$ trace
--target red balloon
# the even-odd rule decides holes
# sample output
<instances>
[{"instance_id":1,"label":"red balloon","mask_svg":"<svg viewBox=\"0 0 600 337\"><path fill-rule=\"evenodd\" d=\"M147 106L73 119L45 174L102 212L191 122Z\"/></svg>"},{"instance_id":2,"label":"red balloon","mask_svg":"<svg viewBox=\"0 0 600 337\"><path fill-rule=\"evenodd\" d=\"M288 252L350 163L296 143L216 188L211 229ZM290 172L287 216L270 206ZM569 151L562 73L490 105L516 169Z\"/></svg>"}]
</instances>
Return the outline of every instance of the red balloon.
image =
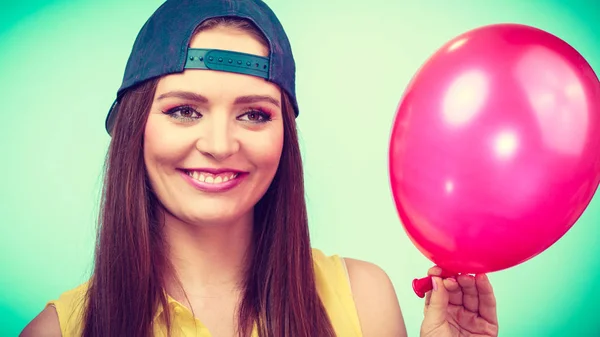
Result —
<instances>
[{"instance_id":1,"label":"red balloon","mask_svg":"<svg viewBox=\"0 0 600 337\"><path fill-rule=\"evenodd\" d=\"M413 243L426 257L450 273L489 273L509 268L533 258L551 246L571 228L589 204L600 182L600 82L587 61L571 46L557 37L540 29L518 24L498 24L478 28L460 35L442 47L425 63L412 80L402 98L395 117L390 141L389 156L390 180L395 203L404 228Z\"/></svg>"}]
</instances>

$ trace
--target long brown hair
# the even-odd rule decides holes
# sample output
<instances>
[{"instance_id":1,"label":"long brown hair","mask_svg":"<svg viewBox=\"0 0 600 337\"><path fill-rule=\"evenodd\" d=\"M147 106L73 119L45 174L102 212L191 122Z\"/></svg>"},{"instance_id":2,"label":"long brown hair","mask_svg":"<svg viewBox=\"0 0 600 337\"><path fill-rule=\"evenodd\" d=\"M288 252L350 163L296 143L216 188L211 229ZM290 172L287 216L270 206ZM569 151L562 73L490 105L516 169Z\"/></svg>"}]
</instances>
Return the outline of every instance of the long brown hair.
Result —
<instances>
[{"instance_id":1,"label":"long brown hair","mask_svg":"<svg viewBox=\"0 0 600 337\"><path fill-rule=\"evenodd\" d=\"M102 196L94 271L88 284L82 337L100 337L113 336L146 337L152 334L154 315L160 304L164 309L167 328L171 326L167 296L164 291L165 275L170 274L172 267L168 260L162 233L163 220L160 205L150 185L143 158L143 139L146 122L158 81L153 79L126 93L121 100L106 161L104 186ZM282 92L284 135L284 144L278 169L268 190L255 207L253 236L254 244L249 256L245 284L238 311L238 330L241 336L249 336L255 323L260 337L323 337L336 336L316 289L304 193L303 171L293 107L286 94ZM197 31L219 26L240 28L267 43L260 31L250 22L238 19L220 18L204 22Z\"/></svg>"}]
</instances>

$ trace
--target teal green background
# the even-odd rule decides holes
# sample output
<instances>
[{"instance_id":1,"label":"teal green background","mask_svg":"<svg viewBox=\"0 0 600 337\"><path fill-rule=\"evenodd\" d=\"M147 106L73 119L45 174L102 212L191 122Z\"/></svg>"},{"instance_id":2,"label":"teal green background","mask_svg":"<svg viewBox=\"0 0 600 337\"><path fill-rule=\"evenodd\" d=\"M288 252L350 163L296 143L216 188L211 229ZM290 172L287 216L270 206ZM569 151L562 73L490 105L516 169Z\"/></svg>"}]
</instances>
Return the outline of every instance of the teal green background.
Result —
<instances>
[{"instance_id":1,"label":"teal green background","mask_svg":"<svg viewBox=\"0 0 600 337\"><path fill-rule=\"evenodd\" d=\"M430 1L269 0L289 33L297 63L297 81L301 115L298 119L305 162L307 194L313 245L326 252L371 261L386 269L395 285L410 336L418 336L422 317L422 300L415 296L410 285L413 278L424 276L431 264L410 243L398 219L388 186L387 159L388 137L396 107L408 81L426 59L447 40L477 26L501 22L513 22L532 25L560 36L580 51L600 74L600 1ZM15 336L52 298L84 281L90 273L103 162L109 139L103 128L106 113L119 86L127 57L139 28L162 1L154 0L38 0L0 5L0 87L2 119L0 137L2 155L0 209L0 336ZM600 336L598 276L600 248L600 198L598 194L576 225L559 242L537 257L511 269L489 275L497 294L501 336ZM366 60L376 56L377 65Z\"/></svg>"}]
</instances>

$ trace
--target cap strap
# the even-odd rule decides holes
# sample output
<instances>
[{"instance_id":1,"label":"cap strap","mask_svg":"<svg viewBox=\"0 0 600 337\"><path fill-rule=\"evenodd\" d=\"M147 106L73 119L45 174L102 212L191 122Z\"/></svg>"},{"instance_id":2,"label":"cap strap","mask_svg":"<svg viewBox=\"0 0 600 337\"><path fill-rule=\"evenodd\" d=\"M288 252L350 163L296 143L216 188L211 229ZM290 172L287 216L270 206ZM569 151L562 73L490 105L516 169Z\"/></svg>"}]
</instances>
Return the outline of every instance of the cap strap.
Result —
<instances>
[{"instance_id":1,"label":"cap strap","mask_svg":"<svg viewBox=\"0 0 600 337\"><path fill-rule=\"evenodd\" d=\"M202 69L224 71L250 75L268 79L269 75L269 58L255 55L225 50L209 49L202 49L188 48L186 63L184 69Z\"/></svg>"}]
</instances>

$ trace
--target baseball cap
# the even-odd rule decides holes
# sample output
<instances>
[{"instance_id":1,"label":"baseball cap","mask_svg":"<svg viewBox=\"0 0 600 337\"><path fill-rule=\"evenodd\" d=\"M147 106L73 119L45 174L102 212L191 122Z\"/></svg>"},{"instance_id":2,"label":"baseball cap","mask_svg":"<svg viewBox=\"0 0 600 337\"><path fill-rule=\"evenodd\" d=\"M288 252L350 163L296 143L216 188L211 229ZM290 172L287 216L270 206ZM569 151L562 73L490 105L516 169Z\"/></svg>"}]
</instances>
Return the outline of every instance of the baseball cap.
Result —
<instances>
[{"instance_id":1,"label":"baseball cap","mask_svg":"<svg viewBox=\"0 0 600 337\"><path fill-rule=\"evenodd\" d=\"M111 134L119 107L119 102L125 92L143 82L150 79L170 74L182 72L186 69L207 69L245 74L260 77L276 84L288 94L297 117L299 113L295 89L295 63L288 38L281 23L267 4L260 0L166 0L152 15L146 22L138 34L127 62L122 83L117 92L117 96L109 111L105 123L106 131ZM267 39L270 51L268 57L225 50L209 49L191 49L189 45L193 33L200 24L210 18L235 17L246 19L254 23Z\"/></svg>"}]
</instances>

